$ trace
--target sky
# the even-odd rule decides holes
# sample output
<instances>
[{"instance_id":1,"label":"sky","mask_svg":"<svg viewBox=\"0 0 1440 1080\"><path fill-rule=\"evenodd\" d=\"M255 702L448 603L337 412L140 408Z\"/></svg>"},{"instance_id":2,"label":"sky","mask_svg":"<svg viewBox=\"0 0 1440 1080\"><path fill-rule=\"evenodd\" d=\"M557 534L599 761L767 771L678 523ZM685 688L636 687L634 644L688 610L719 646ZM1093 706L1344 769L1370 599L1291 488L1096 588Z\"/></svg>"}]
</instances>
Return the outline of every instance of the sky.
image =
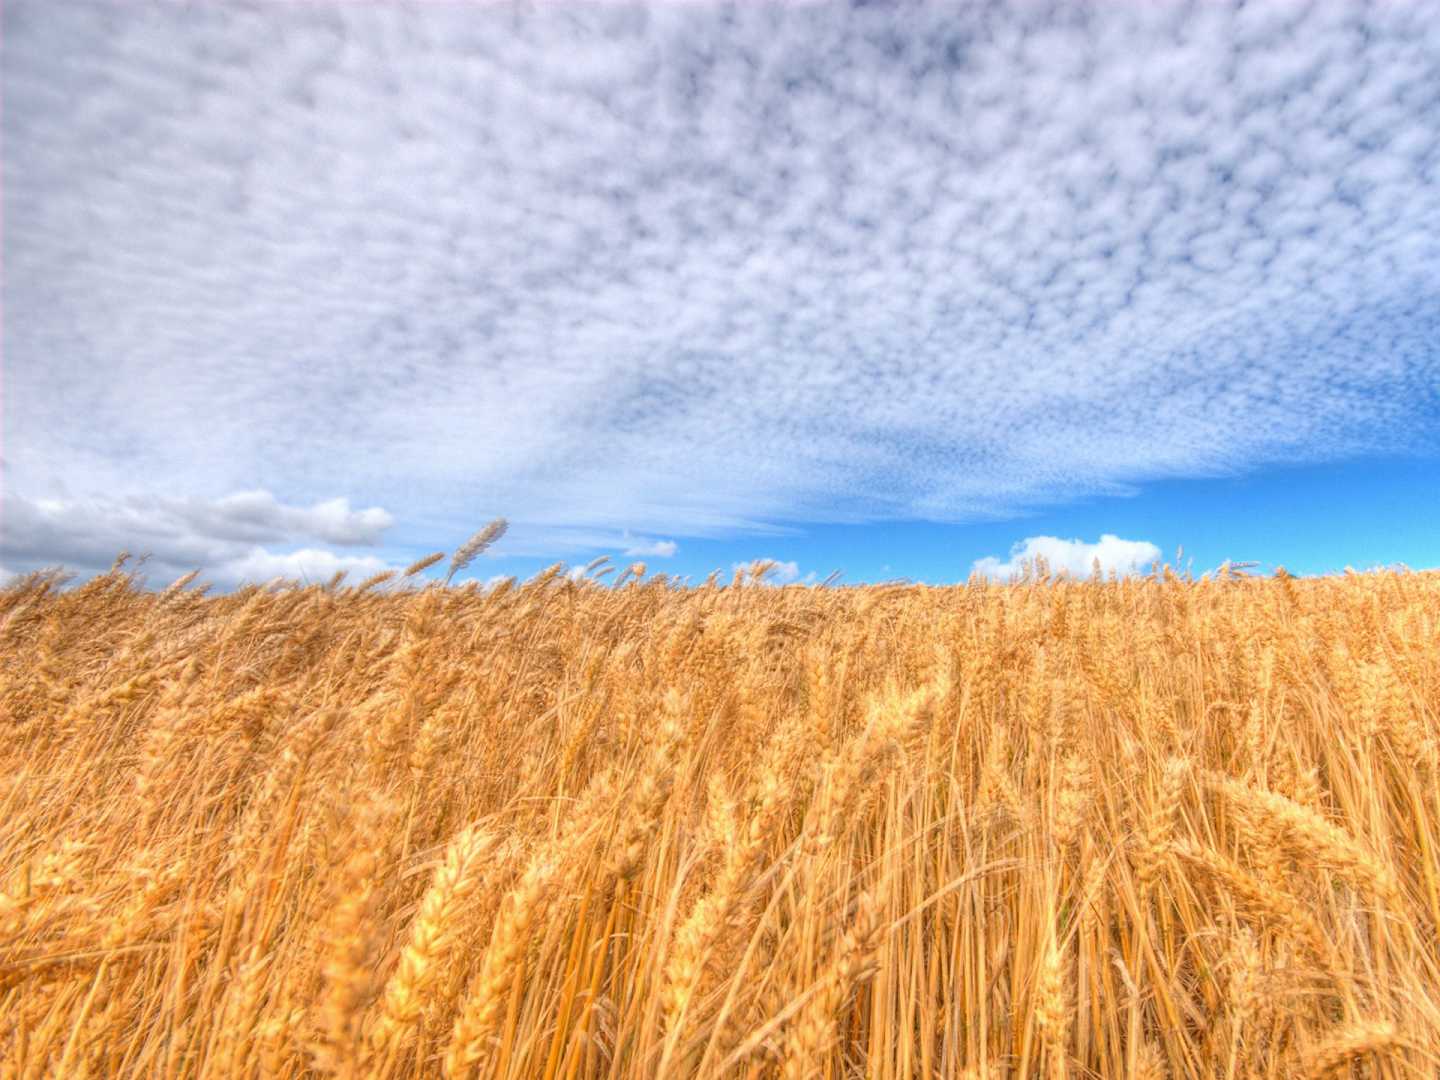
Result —
<instances>
[{"instance_id":1,"label":"sky","mask_svg":"<svg viewBox=\"0 0 1440 1080\"><path fill-rule=\"evenodd\" d=\"M1440 567L1440 21L1428 2L1110 3L482 5L5 0L0 48L3 318L0 369L0 574L60 564L82 576L107 569L120 550L149 554L146 577L158 587L194 568L218 587L290 577L364 576L458 544L495 516L509 520L507 535L466 573L483 579L603 556L692 580L771 557L774 581L965 581L974 570L1002 578L1038 552L1055 567L1137 569L1181 554L1197 573L1233 559L1308 575L1382 566Z\"/></svg>"}]
</instances>

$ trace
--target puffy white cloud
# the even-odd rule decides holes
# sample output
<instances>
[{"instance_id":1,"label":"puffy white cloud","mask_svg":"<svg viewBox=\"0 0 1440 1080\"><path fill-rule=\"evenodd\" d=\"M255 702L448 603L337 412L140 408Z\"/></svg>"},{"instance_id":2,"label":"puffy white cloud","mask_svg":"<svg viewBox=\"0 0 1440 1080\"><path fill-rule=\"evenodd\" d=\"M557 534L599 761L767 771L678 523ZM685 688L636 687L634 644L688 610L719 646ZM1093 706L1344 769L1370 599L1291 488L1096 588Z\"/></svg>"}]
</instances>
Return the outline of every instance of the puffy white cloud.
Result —
<instances>
[{"instance_id":1,"label":"puffy white cloud","mask_svg":"<svg viewBox=\"0 0 1440 1080\"><path fill-rule=\"evenodd\" d=\"M1125 540L1113 534L1103 534L1097 543L1087 543L1078 539L1066 540L1051 536L1028 537L1012 546L1009 559L1004 561L992 555L975 561L972 570L997 580L1007 580L1013 575L1021 574L1027 561L1033 566L1037 556L1044 559L1054 575L1066 570L1072 578L1088 578L1092 572L1094 561L1098 559L1102 570L1107 575L1113 569L1121 576L1144 572L1161 557L1160 549L1152 542Z\"/></svg>"},{"instance_id":2,"label":"puffy white cloud","mask_svg":"<svg viewBox=\"0 0 1440 1080\"><path fill-rule=\"evenodd\" d=\"M623 552L628 556L662 558L673 557L678 550L678 544L671 540L660 540L646 541L642 540L633 543Z\"/></svg>"},{"instance_id":3,"label":"puffy white cloud","mask_svg":"<svg viewBox=\"0 0 1440 1080\"><path fill-rule=\"evenodd\" d=\"M1432 285L1440 276L1440 21L1425 0L1295 5L1010 4L595 6L151 5L11 0L5 6L5 494L65 500L166 491L197 497L244 540L272 529L345 545L378 531L379 519L314 501L343 490L395 513L417 545L462 540L479 516L507 515L513 554L582 550L625 529L683 539L793 522L992 517L1079 495L1132 492L1138 482L1433 442L1424 412L1440 379ZM217 499L262 479L309 517L277 524L275 507L216 508Z\"/></svg>"},{"instance_id":4,"label":"puffy white cloud","mask_svg":"<svg viewBox=\"0 0 1440 1080\"><path fill-rule=\"evenodd\" d=\"M797 561L785 561L768 558L763 558L757 561L770 564L762 579L764 584L773 585L783 585L797 582L800 578L800 570ZM751 579L749 574L756 561L738 562L732 564L732 574L738 571L743 572L747 581ZM813 573L808 576L809 581L814 579Z\"/></svg>"},{"instance_id":5,"label":"puffy white cloud","mask_svg":"<svg viewBox=\"0 0 1440 1080\"><path fill-rule=\"evenodd\" d=\"M778 584L785 584L792 583L798 580L800 576L800 569L795 561L777 561L767 577Z\"/></svg>"},{"instance_id":6,"label":"puffy white cloud","mask_svg":"<svg viewBox=\"0 0 1440 1080\"><path fill-rule=\"evenodd\" d=\"M393 567L378 557L339 555L324 549L306 548L280 555L259 548L221 564L208 576L225 584L262 583L280 577L313 584L326 582L338 571L347 571L352 582Z\"/></svg>"},{"instance_id":7,"label":"puffy white cloud","mask_svg":"<svg viewBox=\"0 0 1440 1080\"><path fill-rule=\"evenodd\" d=\"M292 535L302 535L341 545L373 545L379 542L382 533L394 524L393 516L379 507L356 511L350 509L348 499L341 497L319 502L308 508L284 506L269 491L257 490L226 496L209 503L199 500L150 499L149 503L156 511L172 515L202 531L247 540L275 539Z\"/></svg>"},{"instance_id":8,"label":"puffy white cloud","mask_svg":"<svg viewBox=\"0 0 1440 1080\"><path fill-rule=\"evenodd\" d=\"M198 567L207 579L226 585L285 576L329 577L338 569L367 574L390 566L384 559L371 555L340 555L312 545L281 553L271 549L315 540L344 546L375 545L392 522L390 514L377 507L353 512L345 499L331 499L306 507L286 505L264 491L252 491L210 500L141 496L31 499L15 493L6 498L0 530L0 549L9 564L30 568L58 564L84 573L107 569L122 550L152 557L145 567L150 576L175 577Z\"/></svg>"}]
</instances>

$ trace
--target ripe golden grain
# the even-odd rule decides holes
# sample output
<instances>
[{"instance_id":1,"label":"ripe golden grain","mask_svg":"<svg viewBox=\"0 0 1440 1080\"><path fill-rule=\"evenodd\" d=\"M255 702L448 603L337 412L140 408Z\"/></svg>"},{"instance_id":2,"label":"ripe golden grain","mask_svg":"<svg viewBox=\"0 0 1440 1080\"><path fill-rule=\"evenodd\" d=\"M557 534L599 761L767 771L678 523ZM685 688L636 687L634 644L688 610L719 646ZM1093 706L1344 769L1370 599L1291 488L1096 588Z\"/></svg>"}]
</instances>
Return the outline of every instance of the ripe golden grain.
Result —
<instances>
[{"instance_id":1,"label":"ripe golden grain","mask_svg":"<svg viewBox=\"0 0 1440 1080\"><path fill-rule=\"evenodd\" d=\"M488 858L498 838L481 827L470 826L453 837L421 903L396 970L387 983L382 997L383 1011L370 1037L378 1056L389 1052L421 1017L431 991L448 956L463 932L462 922L482 882Z\"/></svg>"},{"instance_id":2,"label":"ripe golden grain","mask_svg":"<svg viewBox=\"0 0 1440 1080\"><path fill-rule=\"evenodd\" d=\"M1307 1076L1310 1080L1328 1080L1342 1074L1349 1075L1351 1064L1364 1057L1385 1055L1401 1044L1401 1039L1395 1025L1388 1021L1367 1021L1353 1024L1333 1035L1306 1056Z\"/></svg>"},{"instance_id":3,"label":"ripe golden grain","mask_svg":"<svg viewBox=\"0 0 1440 1080\"><path fill-rule=\"evenodd\" d=\"M1333 580L1157 577L954 587L767 588L756 571L691 589L634 565L616 588L551 568L526 583L419 587L430 556L391 589L279 583L212 597L183 583L149 594L123 568L72 589L41 573L0 588L0 1075L299 1080L313 1076L616 1080L798 1076L1262 1076L1431 1075L1440 1056L1440 800L1435 789L1440 728L1440 575L1372 574ZM455 574L504 533L498 521L451 561Z\"/></svg>"}]
</instances>

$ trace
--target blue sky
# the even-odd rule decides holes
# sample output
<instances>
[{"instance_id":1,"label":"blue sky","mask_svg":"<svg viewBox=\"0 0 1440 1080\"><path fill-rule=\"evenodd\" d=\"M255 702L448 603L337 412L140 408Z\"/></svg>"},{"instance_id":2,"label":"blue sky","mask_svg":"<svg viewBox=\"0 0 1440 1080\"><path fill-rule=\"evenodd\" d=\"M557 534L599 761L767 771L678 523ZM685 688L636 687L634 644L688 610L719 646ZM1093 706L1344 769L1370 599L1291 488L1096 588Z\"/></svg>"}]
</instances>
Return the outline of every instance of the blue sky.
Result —
<instances>
[{"instance_id":1,"label":"blue sky","mask_svg":"<svg viewBox=\"0 0 1440 1080\"><path fill-rule=\"evenodd\" d=\"M3 9L3 428L0 439L0 571L61 563L83 574L107 567L118 550L149 551L155 582L196 567L221 586L285 575L367 574L458 543L500 514L512 529L473 570L482 578L607 555L683 576L773 556L784 578L963 580L975 566L1003 575L1016 552L1123 567L1183 547L1199 572L1230 558L1314 573L1391 564L1440 567L1440 27L1426 3L793 5L610 7L9 3Z\"/></svg>"}]
</instances>

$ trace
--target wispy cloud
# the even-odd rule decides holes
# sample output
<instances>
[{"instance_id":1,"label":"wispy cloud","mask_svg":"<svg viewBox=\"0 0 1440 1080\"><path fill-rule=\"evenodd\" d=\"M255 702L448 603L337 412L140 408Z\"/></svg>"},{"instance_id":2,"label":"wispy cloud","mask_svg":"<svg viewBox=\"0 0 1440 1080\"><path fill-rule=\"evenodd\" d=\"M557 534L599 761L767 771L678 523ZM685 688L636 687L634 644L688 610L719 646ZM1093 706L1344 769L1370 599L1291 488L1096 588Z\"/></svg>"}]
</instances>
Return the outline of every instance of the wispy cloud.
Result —
<instances>
[{"instance_id":1,"label":"wispy cloud","mask_svg":"<svg viewBox=\"0 0 1440 1080\"><path fill-rule=\"evenodd\" d=\"M1440 276L1440 27L1430 4L966 5L532 8L354 5L140 5L12 0L4 6L6 560L12 559L13 501L172 493L197 499L240 529L244 514L214 508L227 493L263 486L312 517L283 527L341 545L380 526L315 504L340 492L395 515L391 545L459 542L478 519L506 514L515 550L573 551L621 533L703 536L815 520L991 518L1077 495L1131 492L1143 480L1435 443L1434 426L1416 420L1440 380L1433 284Z\"/></svg>"},{"instance_id":2,"label":"wispy cloud","mask_svg":"<svg viewBox=\"0 0 1440 1080\"><path fill-rule=\"evenodd\" d=\"M1028 537L1012 546L1008 560L1002 562L998 557L990 556L975 561L972 571L1002 581L1023 572L1027 563L1034 567L1037 557L1043 558L1053 574L1064 570L1073 578L1089 578L1097 559L1104 575L1114 570L1120 577L1145 571L1161 557L1160 548L1151 542L1126 540L1112 534L1103 534L1097 543L1088 543L1078 539L1066 540L1051 536Z\"/></svg>"}]
</instances>

